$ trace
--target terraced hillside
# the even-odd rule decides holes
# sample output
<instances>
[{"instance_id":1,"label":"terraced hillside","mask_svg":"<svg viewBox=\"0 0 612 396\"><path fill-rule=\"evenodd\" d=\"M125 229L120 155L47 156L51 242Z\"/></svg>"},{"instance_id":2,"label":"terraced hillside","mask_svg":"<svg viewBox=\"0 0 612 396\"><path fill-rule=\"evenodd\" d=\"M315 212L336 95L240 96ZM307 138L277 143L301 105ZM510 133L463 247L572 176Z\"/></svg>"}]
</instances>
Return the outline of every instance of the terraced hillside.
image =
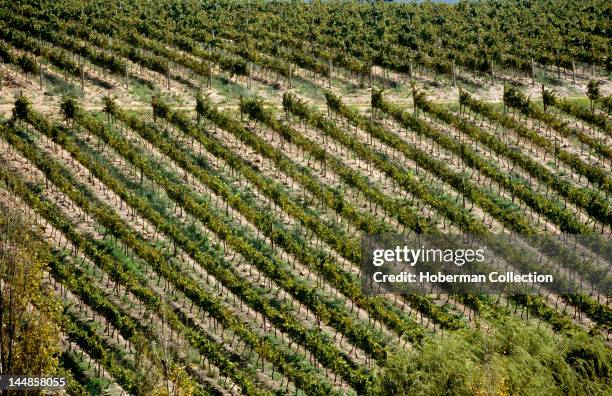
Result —
<instances>
[{"instance_id":1,"label":"terraced hillside","mask_svg":"<svg viewBox=\"0 0 612 396\"><path fill-rule=\"evenodd\" d=\"M353 2L181 1L8 1L0 0L0 207L23 215L50 253L42 288L62 308L54 320L61 334L56 369L68 378L67 394L265 395L468 394L608 394L612 389L610 279L612 248L612 137L609 2L597 0L399 4ZM361 239L365 234L509 234L526 244L529 236L576 234L585 237L570 244L558 238L547 254L516 257L516 265L526 268L557 268L581 289L572 295L545 288L539 295L459 293L443 287L427 295L369 294L360 287Z\"/></svg>"}]
</instances>

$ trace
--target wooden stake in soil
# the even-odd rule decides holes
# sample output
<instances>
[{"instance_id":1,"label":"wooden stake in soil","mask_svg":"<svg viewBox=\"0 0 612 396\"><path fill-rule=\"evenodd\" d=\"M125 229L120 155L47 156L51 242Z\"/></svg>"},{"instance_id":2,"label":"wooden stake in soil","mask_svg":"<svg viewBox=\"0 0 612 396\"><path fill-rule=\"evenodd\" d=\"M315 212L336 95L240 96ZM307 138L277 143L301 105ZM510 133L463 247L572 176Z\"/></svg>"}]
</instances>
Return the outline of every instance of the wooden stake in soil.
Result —
<instances>
[{"instance_id":1,"label":"wooden stake in soil","mask_svg":"<svg viewBox=\"0 0 612 396\"><path fill-rule=\"evenodd\" d=\"M128 64L126 60L125 65L125 79L126 89L129 89L128 74Z\"/></svg>"},{"instance_id":2,"label":"wooden stake in soil","mask_svg":"<svg viewBox=\"0 0 612 396\"><path fill-rule=\"evenodd\" d=\"M288 85L289 89L292 89L292 63L289 63L288 78Z\"/></svg>"},{"instance_id":3,"label":"wooden stake in soil","mask_svg":"<svg viewBox=\"0 0 612 396\"><path fill-rule=\"evenodd\" d=\"M329 63L329 68L328 83L328 87L331 88L332 82L332 62L330 58Z\"/></svg>"},{"instance_id":4,"label":"wooden stake in soil","mask_svg":"<svg viewBox=\"0 0 612 396\"><path fill-rule=\"evenodd\" d=\"M84 96L84 66L82 63L80 66L80 72L81 86Z\"/></svg>"},{"instance_id":5,"label":"wooden stake in soil","mask_svg":"<svg viewBox=\"0 0 612 396\"><path fill-rule=\"evenodd\" d=\"M494 67L494 63L492 57L491 60L490 67L491 81L491 85L494 85L495 81Z\"/></svg>"},{"instance_id":6,"label":"wooden stake in soil","mask_svg":"<svg viewBox=\"0 0 612 396\"><path fill-rule=\"evenodd\" d=\"M412 84L414 82L413 69L412 60L409 60L409 65L408 63L409 69L410 83Z\"/></svg>"},{"instance_id":7,"label":"wooden stake in soil","mask_svg":"<svg viewBox=\"0 0 612 396\"><path fill-rule=\"evenodd\" d=\"M535 63L533 57L531 59L531 73L532 85L535 85Z\"/></svg>"},{"instance_id":8,"label":"wooden stake in soil","mask_svg":"<svg viewBox=\"0 0 612 396\"><path fill-rule=\"evenodd\" d=\"M251 62L247 62L247 66L248 82L248 89L251 89L252 87L252 66Z\"/></svg>"},{"instance_id":9,"label":"wooden stake in soil","mask_svg":"<svg viewBox=\"0 0 612 396\"><path fill-rule=\"evenodd\" d=\"M453 58L452 63L452 86L454 87L456 84L455 65L455 62Z\"/></svg>"},{"instance_id":10,"label":"wooden stake in soil","mask_svg":"<svg viewBox=\"0 0 612 396\"><path fill-rule=\"evenodd\" d=\"M40 89L43 90L43 72L42 63L39 63L40 82Z\"/></svg>"},{"instance_id":11,"label":"wooden stake in soil","mask_svg":"<svg viewBox=\"0 0 612 396\"><path fill-rule=\"evenodd\" d=\"M572 58L572 77L574 85L576 83L575 66L575 60L576 59Z\"/></svg>"}]
</instances>

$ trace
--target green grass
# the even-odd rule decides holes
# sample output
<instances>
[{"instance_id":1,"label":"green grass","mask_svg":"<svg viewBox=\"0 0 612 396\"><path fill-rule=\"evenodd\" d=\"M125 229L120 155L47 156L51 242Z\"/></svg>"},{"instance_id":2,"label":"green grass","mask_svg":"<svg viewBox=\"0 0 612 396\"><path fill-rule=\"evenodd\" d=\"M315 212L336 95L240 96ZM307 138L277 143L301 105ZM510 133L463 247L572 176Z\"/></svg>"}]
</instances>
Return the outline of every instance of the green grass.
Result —
<instances>
[{"instance_id":1,"label":"green grass","mask_svg":"<svg viewBox=\"0 0 612 396\"><path fill-rule=\"evenodd\" d=\"M294 90L301 95L317 100L321 101L325 101L324 90L310 82L306 80L299 78L295 78L292 82Z\"/></svg>"},{"instance_id":2,"label":"green grass","mask_svg":"<svg viewBox=\"0 0 612 396\"><path fill-rule=\"evenodd\" d=\"M569 97L565 98L567 101L571 103L586 109L590 109L590 99L587 97L583 95L584 96Z\"/></svg>"},{"instance_id":3,"label":"green grass","mask_svg":"<svg viewBox=\"0 0 612 396\"><path fill-rule=\"evenodd\" d=\"M226 104L231 103L239 99L241 96L246 97L253 96L253 93L245 86L239 84L228 79L227 77L222 76L220 77L214 77L212 80L212 87L219 95L224 97L224 100L219 104Z\"/></svg>"},{"instance_id":4,"label":"green grass","mask_svg":"<svg viewBox=\"0 0 612 396\"><path fill-rule=\"evenodd\" d=\"M146 84L136 79L131 79L129 82L129 86L128 90L130 94L136 97L141 101L145 103L150 103L153 96L161 93L160 89L156 87L155 88L150 84Z\"/></svg>"},{"instance_id":5,"label":"green grass","mask_svg":"<svg viewBox=\"0 0 612 396\"><path fill-rule=\"evenodd\" d=\"M45 95L50 96L68 96L81 97L83 93L81 88L62 79L45 76L43 79L43 86L45 90Z\"/></svg>"}]
</instances>

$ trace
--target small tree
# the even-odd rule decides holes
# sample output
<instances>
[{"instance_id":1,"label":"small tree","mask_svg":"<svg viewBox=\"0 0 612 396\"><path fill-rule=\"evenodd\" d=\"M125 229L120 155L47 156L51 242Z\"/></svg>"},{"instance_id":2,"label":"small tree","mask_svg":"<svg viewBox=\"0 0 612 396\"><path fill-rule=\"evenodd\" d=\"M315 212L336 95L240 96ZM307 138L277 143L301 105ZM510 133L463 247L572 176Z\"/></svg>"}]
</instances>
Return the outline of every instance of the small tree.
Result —
<instances>
[{"instance_id":1,"label":"small tree","mask_svg":"<svg viewBox=\"0 0 612 396\"><path fill-rule=\"evenodd\" d=\"M602 98L601 101L601 102L606 109L608 114L612 111L612 95L608 95L608 96Z\"/></svg>"},{"instance_id":2,"label":"small tree","mask_svg":"<svg viewBox=\"0 0 612 396\"><path fill-rule=\"evenodd\" d=\"M163 101L160 95L156 95L152 97L151 105L153 112L154 122L156 122L158 116L163 119L167 118L168 114L169 114L170 110L169 106Z\"/></svg>"},{"instance_id":3,"label":"small tree","mask_svg":"<svg viewBox=\"0 0 612 396\"><path fill-rule=\"evenodd\" d=\"M423 104L423 103L425 99L425 93L419 89L418 89L414 83L411 83L411 92L413 99L413 110L415 117L417 114L419 105Z\"/></svg>"},{"instance_id":4,"label":"small tree","mask_svg":"<svg viewBox=\"0 0 612 396\"><path fill-rule=\"evenodd\" d=\"M383 100L383 90L374 88L372 89L371 98L371 102L372 110L374 113L374 109L380 107Z\"/></svg>"},{"instance_id":5,"label":"small tree","mask_svg":"<svg viewBox=\"0 0 612 396\"><path fill-rule=\"evenodd\" d=\"M107 120L110 125L111 115L112 115L116 113L118 109L117 105L114 99L110 96L105 96L103 99L103 112L107 114Z\"/></svg>"},{"instance_id":6,"label":"small tree","mask_svg":"<svg viewBox=\"0 0 612 396\"><path fill-rule=\"evenodd\" d=\"M544 112L547 112L548 107L550 106L554 106L556 102L556 95L554 91L546 89L542 83L542 97Z\"/></svg>"},{"instance_id":7,"label":"small tree","mask_svg":"<svg viewBox=\"0 0 612 396\"><path fill-rule=\"evenodd\" d=\"M210 110L212 105L209 98L210 93L205 96L202 95L200 91L196 95L196 108L195 108L198 120L198 124L200 123L201 117L206 117Z\"/></svg>"},{"instance_id":8,"label":"small tree","mask_svg":"<svg viewBox=\"0 0 612 396\"><path fill-rule=\"evenodd\" d=\"M65 119L66 125L70 121L74 122L75 117L77 114L79 106L75 98L70 96L63 96L60 106L61 112Z\"/></svg>"},{"instance_id":9,"label":"small tree","mask_svg":"<svg viewBox=\"0 0 612 396\"><path fill-rule=\"evenodd\" d=\"M31 74L36 74L39 70L38 66L34 60L28 56L24 55L23 55L18 58L18 64L19 66L26 75L26 80L28 80L28 76Z\"/></svg>"},{"instance_id":10,"label":"small tree","mask_svg":"<svg viewBox=\"0 0 612 396\"><path fill-rule=\"evenodd\" d=\"M12 112L12 118L15 122L16 120L22 121L27 119L31 109L31 103L29 99L23 96L21 96L15 101L15 105Z\"/></svg>"},{"instance_id":11,"label":"small tree","mask_svg":"<svg viewBox=\"0 0 612 396\"><path fill-rule=\"evenodd\" d=\"M50 258L47 245L35 237L28 222L17 212L0 205L0 375L52 375L57 371L60 340L58 322L60 314L60 304L42 287L42 280L47 270L47 264Z\"/></svg>"},{"instance_id":12,"label":"small tree","mask_svg":"<svg viewBox=\"0 0 612 396\"><path fill-rule=\"evenodd\" d=\"M467 105L471 98L470 94L466 91L464 91L461 87L459 90L459 96L460 112L463 113L462 111Z\"/></svg>"},{"instance_id":13,"label":"small tree","mask_svg":"<svg viewBox=\"0 0 612 396\"><path fill-rule=\"evenodd\" d=\"M595 80L590 80L587 86L587 95L590 101L591 112L594 112L594 102L600 98L600 92L599 88L600 82Z\"/></svg>"},{"instance_id":14,"label":"small tree","mask_svg":"<svg viewBox=\"0 0 612 396\"><path fill-rule=\"evenodd\" d=\"M529 112L529 99L525 97L523 93L521 92L515 87L505 84L504 86L503 101L505 106L518 109L523 113L528 114Z\"/></svg>"}]
</instances>

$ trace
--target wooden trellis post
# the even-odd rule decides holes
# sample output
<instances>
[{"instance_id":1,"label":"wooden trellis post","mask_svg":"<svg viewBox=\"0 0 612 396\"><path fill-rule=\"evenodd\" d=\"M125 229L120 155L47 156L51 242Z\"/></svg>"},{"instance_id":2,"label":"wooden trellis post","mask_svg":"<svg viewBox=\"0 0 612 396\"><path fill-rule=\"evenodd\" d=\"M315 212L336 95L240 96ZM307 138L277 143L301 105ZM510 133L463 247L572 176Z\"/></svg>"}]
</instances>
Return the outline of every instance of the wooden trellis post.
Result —
<instances>
[{"instance_id":1,"label":"wooden trellis post","mask_svg":"<svg viewBox=\"0 0 612 396\"><path fill-rule=\"evenodd\" d=\"M252 87L252 64L251 62L247 62L247 66L248 82L248 88L251 89Z\"/></svg>"},{"instance_id":2,"label":"wooden trellis post","mask_svg":"<svg viewBox=\"0 0 612 396\"><path fill-rule=\"evenodd\" d=\"M453 87L456 86L456 82L455 65L455 61L453 58L452 62L452 66L451 64L452 70L452 85Z\"/></svg>"},{"instance_id":3,"label":"wooden trellis post","mask_svg":"<svg viewBox=\"0 0 612 396\"><path fill-rule=\"evenodd\" d=\"M209 63L209 68L208 85L209 89L213 88L212 87L213 70L212 63Z\"/></svg>"},{"instance_id":4,"label":"wooden trellis post","mask_svg":"<svg viewBox=\"0 0 612 396\"><path fill-rule=\"evenodd\" d=\"M332 84L332 63L331 58L328 63L329 72L328 79L328 87L331 88Z\"/></svg>"},{"instance_id":5,"label":"wooden trellis post","mask_svg":"<svg viewBox=\"0 0 612 396\"><path fill-rule=\"evenodd\" d=\"M167 62L167 63L166 82L168 90L170 87L170 64L171 63Z\"/></svg>"},{"instance_id":6,"label":"wooden trellis post","mask_svg":"<svg viewBox=\"0 0 612 396\"><path fill-rule=\"evenodd\" d=\"M532 85L535 85L535 63L533 57L531 59L531 73Z\"/></svg>"},{"instance_id":7,"label":"wooden trellis post","mask_svg":"<svg viewBox=\"0 0 612 396\"><path fill-rule=\"evenodd\" d=\"M411 58L409 61L409 69L410 83L412 84L414 82L413 71L413 66Z\"/></svg>"},{"instance_id":8,"label":"wooden trellis post","mask_svg":"<svg viewBox=\"0 0 612 396\"><path fill-rule=\"evenodd\" d=\"M80 66L80 72L81 86L84 96L84 66L82 63Z\"/></svg>"},{"instance_id":9,"label":"wooden trellis post","mask_svg":"<svg viewBox=\"0 0 612 396\"><path fill-rule=\"evenodd\" d=\"M213 63L209 61L208 65L209 67L208 85L209 89L212 89L213 68L212 64ZM209 55L213 56L212 55L212 48L210 43L208 43L208 49ZM214 36L214 30L213 32L213 38Z\"/></svg>"}]
</instances>

